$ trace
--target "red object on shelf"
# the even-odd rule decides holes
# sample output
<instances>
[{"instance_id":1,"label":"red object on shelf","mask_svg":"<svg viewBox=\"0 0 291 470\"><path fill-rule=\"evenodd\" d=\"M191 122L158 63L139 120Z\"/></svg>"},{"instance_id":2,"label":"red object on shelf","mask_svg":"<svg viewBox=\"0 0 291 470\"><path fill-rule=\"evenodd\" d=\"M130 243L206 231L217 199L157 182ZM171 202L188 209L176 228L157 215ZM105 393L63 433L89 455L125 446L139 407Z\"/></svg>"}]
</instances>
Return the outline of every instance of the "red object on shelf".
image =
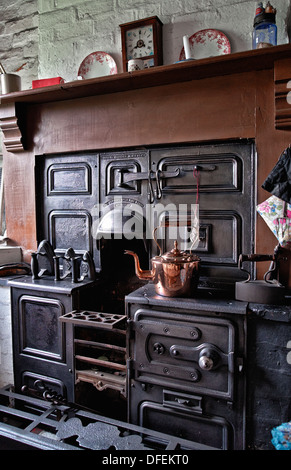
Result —
<instances>
[{"instance_id":1,"label":"red object on shelf","mask_svg":"<svg viewBox=\"0 0 291 470\"><path fill-rule=\"evenodd\" d=\"M64 83L64 79L61 77L54 77L52 78L36 80L33 80L32 83L32 89L55 85L59 84Z\"/></svg>"}]
</instances>

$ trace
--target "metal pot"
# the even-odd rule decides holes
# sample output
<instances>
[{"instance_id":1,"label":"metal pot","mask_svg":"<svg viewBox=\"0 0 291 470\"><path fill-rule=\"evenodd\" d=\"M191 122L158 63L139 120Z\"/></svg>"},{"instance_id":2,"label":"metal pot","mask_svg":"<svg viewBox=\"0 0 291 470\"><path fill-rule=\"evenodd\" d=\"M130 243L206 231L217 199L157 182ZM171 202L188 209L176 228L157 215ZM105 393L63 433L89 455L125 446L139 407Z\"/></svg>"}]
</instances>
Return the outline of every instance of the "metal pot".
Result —
<instances>
[{"instance_id":1,"label":"metal pot","mask_svg":"<svg viewBox=\"0 0 291 470\"><path fill-rule=\"evenodd\" d=\"M196 255L178 250L178 241L174 241L174 248L169 252L155 257L151 259L152 266L152 270L142 270L140 267L139 259L136 253L126 250L125 253L133 256L135 261L135 271L138 278L144 280L153 281L155 288L157 294L168 297L191 297L196 290L199 278L200 264L200 260Z\"/></svg>"}]
</instances>

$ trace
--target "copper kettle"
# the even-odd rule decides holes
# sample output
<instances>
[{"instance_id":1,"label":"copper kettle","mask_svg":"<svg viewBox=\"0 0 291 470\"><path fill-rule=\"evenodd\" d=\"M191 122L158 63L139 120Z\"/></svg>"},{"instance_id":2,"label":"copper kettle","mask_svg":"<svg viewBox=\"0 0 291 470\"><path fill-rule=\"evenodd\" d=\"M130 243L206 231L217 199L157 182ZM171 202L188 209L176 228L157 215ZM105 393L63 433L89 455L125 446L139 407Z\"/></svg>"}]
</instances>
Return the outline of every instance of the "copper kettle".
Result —
<instances>
[{"instance_id":1,"label":"copper kettle","mask_svg":"<svg viewBox=\"0 0 291 470\"><path fill-rule=\"evenodd\" d=\"M144 280L153 281L156 293L163 296L170 297L191 297L194 293L198 285L200 266L200 260L196 255L179 250L177 240L174 243L174 248L170 251L162 255L156 256L151 260L152 264L152 270L142 270L140 267L139 259L137 254L131 251L126 250L125 253L133 256L135 261L135 271L138 278Z\"/></svg>"}]
</instances>

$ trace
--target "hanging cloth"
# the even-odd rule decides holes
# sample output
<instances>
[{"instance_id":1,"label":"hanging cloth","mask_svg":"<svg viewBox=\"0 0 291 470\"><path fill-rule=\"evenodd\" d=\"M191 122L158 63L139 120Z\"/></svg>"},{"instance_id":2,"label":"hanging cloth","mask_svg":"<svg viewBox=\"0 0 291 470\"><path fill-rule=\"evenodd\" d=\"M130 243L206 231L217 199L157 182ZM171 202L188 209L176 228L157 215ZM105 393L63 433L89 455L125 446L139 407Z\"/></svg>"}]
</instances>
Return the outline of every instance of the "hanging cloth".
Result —
<instances>
[{"instance_id":1,"label":"hanging cloth","mask_svg":"<svg viewBox=\"0 0 291 470\"><path fill-rule=\"evenodd\" d=\"M262 188L286 202L291 204L291 151L290 147L283 151L277 163L262 185Z\"/></svg>"},{"instance_id":2,"label":"hanging cloth","mask_svg":"<svg viewBox=\"0 0 291 470\"><path fill-rule=\"evenodd\" d=\"M190 233L190 239L191 243L190 252L193 250L197 249L200 239L200 235L199 231L200 227L199 218L199 171L197 167L195 167L193 173L194 178L196 182L196 203L194 206L194 217L195 218L191 217L192 223L192 225Z\"/></svg>"}]
</instances>

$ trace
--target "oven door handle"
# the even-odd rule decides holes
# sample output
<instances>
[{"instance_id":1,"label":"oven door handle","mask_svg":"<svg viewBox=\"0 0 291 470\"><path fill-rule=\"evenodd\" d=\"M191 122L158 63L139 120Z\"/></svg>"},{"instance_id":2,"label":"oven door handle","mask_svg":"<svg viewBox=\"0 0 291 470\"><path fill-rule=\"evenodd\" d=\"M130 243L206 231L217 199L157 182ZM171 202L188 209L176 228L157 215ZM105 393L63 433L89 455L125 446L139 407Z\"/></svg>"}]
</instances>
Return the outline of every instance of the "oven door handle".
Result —
<instances>
[{"instance_id":1,"label":"oven door handle","mask_svg":"<svg viewBox=\"0 0 291 470\"><path fill-rule=\"evenodd\" d=\"M234 353L231 351L225 353L220 349L216 346L210 343L203 343L196 347L191 347L180 345L172 345L170 348L170 355L176 359L180 360L189 361L193 361L197 362L202 370L209 371L213 370L223 365L227 365L230 372L233 373L234 371Z\"/></svg>"},{"instance_id":2,"label":"oven door handle","mask_svg":"<svg viewBox=\"0 0 291 470\"><path fill-rule=\"evenodd\" d=\"M202 396L184 394L184 393L175 392L168 390L163 390L163 406L181 410L198 414L203 414L202 401Z\"/></svg>"},{"instance_id":3,"label":"oven door handle","mask_svg":"<svg viewBox=\"0 0 291 470\"><path fill-rule=\"evenodd\" d=\"M129 173L131 172L125 173L123 171L122 176L123 174L122 182L119 183L119 185L126 184L129 182L134 181L141 180L156 179L156 173L151 171L147 172ZM159 169L159 175L158 175L160 179L169 178L174 178L180 175L180 170L181 169L177 168L175 170L171 171L160 171Z\"/></svg>"},{"instance_id":4,"label":"oven door handle","mask_svg":"<svg viewBox=\"0 0 291 470\"><path fill-rule=\"evenodd\" d=\"M174 178L180 175L180 169L176 168L175 170L171 171L164 171L158 170L155 172L151 171L147 172L127 173L123 171L119 170L120 175L119 176L119 180L118 187L126 186L129 182L145 180L148 180L150 194L149 195L149 200L152 204L155 200L155 196L152 183L152 179L156 181L156 198L161 200L162 194L162 189L161 180L167 178Z\"/></svg>"}]
</instances>

